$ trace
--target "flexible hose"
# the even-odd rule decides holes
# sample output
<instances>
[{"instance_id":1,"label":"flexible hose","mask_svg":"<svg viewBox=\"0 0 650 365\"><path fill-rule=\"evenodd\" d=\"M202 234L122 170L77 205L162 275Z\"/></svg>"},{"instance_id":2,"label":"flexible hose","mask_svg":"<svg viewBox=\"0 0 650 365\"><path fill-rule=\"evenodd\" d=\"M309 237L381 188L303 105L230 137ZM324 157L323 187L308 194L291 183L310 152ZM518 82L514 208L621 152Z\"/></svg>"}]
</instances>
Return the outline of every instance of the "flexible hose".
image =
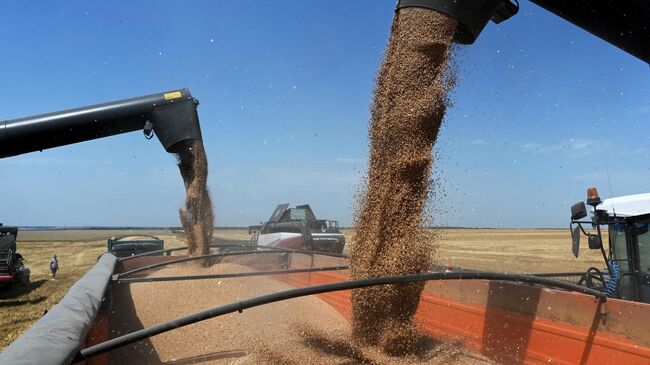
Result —
<instances>
[{"instance_id":1,"label":"flexible hose","mask_svg":"<svg viewBox=\"0 0 650 365\"><path fill-rule=\"evenodd\" d=\"M249 252L253 253L258 252L257 250L262 249L281 250L292 253L303 253L309 255L317 255L343 258L347 258L347 256L343 254L339 254L331 252L297 249L269 246L235 244L212 244L210 248L246 248L253 249ZM131 260L139 257L156 255L162 253L166 253L175 251L188 250L187 246L173 248L153 251L152 251L117 259L121 262Z\"/></svg>"},{"instance_id":2,"label":"flexible hose","mask_svg":"<svg viewBox=\"0 0 650 365\"><path fill-rule=\"evenodd\" d=\"M610 262L610 268L609 279L605 281L605 287L604 292L607 297L611 298L615 298L617 293L617 287L620 276L620 266L616 261L612 260Z\"/></svg>"},{"instance_id":3,"label":"flexible hose","mask_svg":"<svg viewBox=\"0 0 650 365\"><path fill-rule=\"evenodd\" d=\"M269 271L260 271L246 272L230 273L203 275L189 275L177 276L155 277L118 278L112 281L117 284L123 284L143 282L160 282L175 281L198 280L209 279L228 278L251 277L257 276L280 275L329 271L346 270L350 268L347 266L330 266L328 267L320 267L300 269L277 270Z\"/></svg>"}]
</instances>

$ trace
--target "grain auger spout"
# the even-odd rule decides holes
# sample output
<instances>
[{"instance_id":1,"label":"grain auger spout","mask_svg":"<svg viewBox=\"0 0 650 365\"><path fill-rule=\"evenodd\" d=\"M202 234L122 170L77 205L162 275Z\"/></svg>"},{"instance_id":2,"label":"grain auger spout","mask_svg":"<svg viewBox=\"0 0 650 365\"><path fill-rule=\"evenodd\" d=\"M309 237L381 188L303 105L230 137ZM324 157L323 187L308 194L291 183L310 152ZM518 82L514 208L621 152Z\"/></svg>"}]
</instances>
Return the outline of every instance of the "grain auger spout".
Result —
<instances>
[{"instance_id":1,"label":"grain auger spout","mask_svg":"<svg viewBox=\"0 0 650 365\"><path fill-rule=\"evenodd\" d=\"M152 138L154 132L167 152L179 153L184 141L202 141L201 133L197 111L198 100L192 97L188 88L173 91L132 98L45 114L5 121L0 121L0 158L8 157L110 136L140 130L144 131L145 137Z\"/></svg>"},{"instance_id":2,"label":"grain auger spout","mask_svg":"<svg viewBox=\"0 0 650 365\"><path fill-rule=\"evenodd\" d=\"M143 131L146 138L150 139L155 134L167 152L175 154L187 194L185 205L180 211L181 223L185 229L190 255L205 254L209 252L213 222L212 205L207 187L208 165L202 139L197 110L198 100L192 97L188 89L180 89L171 91L29 117L0 122L0 158L13 156L139 130Z\"/></svg>"},{"instance_id":3,"label":"grain auger spout","mask_svg":"<svg viewBox=\"0 0 650 365\"><path fill-rule=\"evenodd\" d=\"M643 0L600 1L586 0L529 0L533 3L619 48L645 62L650 63L650 29L647 25L650 14L650 2ZM454 42L464 44L473 44L489 20L498 23L508 19L518 13L519 7L519 0L398 0L397 9L411 7L417 7L430 9L447 15L457 20L458 24L453 38Z\"/></svg>"},{"instance_id":4,"label":"grain auger spout","mask_svg":"<svg viewBox=\"0 0 650 365\"><path fill-rule=\"evenodd\" d=\"M481 32L490 20L498 24L517 14L519 7L518 1L514 3L509 0L457 0L453 1L447 0L399 0L397 6L397 11L402 8L415 7L424 8L434 10L447 15L457 20L458 24L453 39L454 42L462 44L472 44L478 37Z\"/></svg>"}]
</instances>

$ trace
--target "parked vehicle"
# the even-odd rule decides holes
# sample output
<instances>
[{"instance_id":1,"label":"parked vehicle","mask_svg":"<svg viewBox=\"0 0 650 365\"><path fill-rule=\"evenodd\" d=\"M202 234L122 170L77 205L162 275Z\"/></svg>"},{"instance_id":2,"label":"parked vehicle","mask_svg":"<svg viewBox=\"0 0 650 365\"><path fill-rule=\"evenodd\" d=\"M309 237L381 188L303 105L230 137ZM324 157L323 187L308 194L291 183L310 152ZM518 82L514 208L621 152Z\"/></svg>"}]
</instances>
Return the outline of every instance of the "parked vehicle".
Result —
<instances>
[{"instance_id":1,"label":"parked vehicle","mask_svg":"<svg viewBox=\"0 0 650 365\"><path fill-rule=\"evenodd\" d=\"M16 227L3 226L0 223L0 286L7 288L11 288L14 284L18 283L24 285L29 285L30 279L30 271L24 264L24 259L22 255L16 251L17 249L16 241L18 230Z\"/></svg>"}]
</instances>

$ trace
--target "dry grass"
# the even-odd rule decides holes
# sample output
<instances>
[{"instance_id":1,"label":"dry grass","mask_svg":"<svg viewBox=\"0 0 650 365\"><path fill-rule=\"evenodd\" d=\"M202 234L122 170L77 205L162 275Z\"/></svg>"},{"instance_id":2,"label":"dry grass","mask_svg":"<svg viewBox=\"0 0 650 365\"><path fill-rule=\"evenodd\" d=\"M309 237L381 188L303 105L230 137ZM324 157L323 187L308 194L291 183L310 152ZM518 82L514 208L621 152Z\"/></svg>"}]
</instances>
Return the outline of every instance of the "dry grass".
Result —
<instances>
[{"instance_id":1,"label":"dry grass","mask_svg":"<svg viewBox=\"0 0 650 365\"><path fill-rule=\"evenodd\" d=\"M225 240L236 241L249 240L250 236L247 229L225 229L223 230L215 230L214 234L214 238Z\"/></svg>"},{"instance_id":2,"label":"dry grass","mask_svg":"<svg viewBox=\"0 0 650 365\"><path fill-rule=\"evenodd\" d=\"M169 230L117 230L94 230L54 230L32 231L19 231L18 236L18 242L26 243L41 242L90 242L105 241L112 236L141 235L151 235L155 236L168 235L172 235Z\"/></svg>"},{"instance_id":3,"label":"dry grass","mask_svg":"<svg viewBox=\"0 0 650 365\"><path fill-rule=\"evenodd\" d=\"M521 273L576 272L585 272L589 266L601 267L605 265L599 250L588 250L583 243L579 257L575 258L571 251L571 237L568 229L559 230L499 229L479 229L475 230L459 229L445 230L439 240L439 248L435 260L442 264L451 263L455 265L474 269L504 272Z\"/></svg>"},{"instance_id":4,"label":"dry grass","mask_svg":"<svg viewBox=\"0 0 650 365\"><path fill-rule=\"evenodd\" d=\"M600 267L605 266L599 250L587 250L583 242L579 257L575 258L571 252L571 238L569 229L446 229L441 231L438 238L430 243L438 246L433 261L437 264L445 265L450 263L458 267L470 268L479 270L518 273L585 272L589 266ZM346 243L345 253L353 243L352 238L353 229L345 229ZM607 242L606 234L602 239Z\"/></svg>"},{"instance_id":5,"label":"dry grass","mask_svg":"<svg viewBox=\"0 0 650 365\"><path fill-rule=\"evenodd\" d=\"M157 235L165 241L165 247L170 248L184 245L184 237L165 230L146 231L112 230L70 230L66 231L49 231L19 232L18 250L26 259L31 272L31 289L19 287L10 291L0 291L0 351L4 348L36 321L44 311L58 302L72 285L95 263L97 258L106 248L106 240L112 236L143 234ZM524 273L575 271L584 271L590 266L603 267L600 252L584 249L578 259L572 256L569 230L530 230L450 229L443 232L437 241L438 249L434 262L441 264L452 263L457 266L482 270ZM247 230L216 230L213 237L228 240L245 240L249 238ZM49 281L49 260L54 253L59 257L60 267L56 281ZM351 243L352 230L344 230L348 242L346 252Z\"/></svg>"}]
</instances>

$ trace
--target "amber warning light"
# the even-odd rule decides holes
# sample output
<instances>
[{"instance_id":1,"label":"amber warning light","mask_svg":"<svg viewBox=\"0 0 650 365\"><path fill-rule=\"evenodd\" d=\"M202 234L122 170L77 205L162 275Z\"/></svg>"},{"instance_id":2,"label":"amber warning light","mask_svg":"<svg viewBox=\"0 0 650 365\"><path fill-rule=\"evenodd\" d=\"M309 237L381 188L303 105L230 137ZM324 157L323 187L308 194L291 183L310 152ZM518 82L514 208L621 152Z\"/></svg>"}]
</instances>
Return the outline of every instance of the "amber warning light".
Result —
<instances>
[{"instance_id":1,"label":"amber warning light","mask_svg":"<svg viewBox=\"0 0 650 365\"><path fill-rule=\"evenodd\" d=\"M588 204L595 207L596 206L602 202L599 196L597 189L594 187L587 189L587 204Z\"/></svg>"}]
</instances>

